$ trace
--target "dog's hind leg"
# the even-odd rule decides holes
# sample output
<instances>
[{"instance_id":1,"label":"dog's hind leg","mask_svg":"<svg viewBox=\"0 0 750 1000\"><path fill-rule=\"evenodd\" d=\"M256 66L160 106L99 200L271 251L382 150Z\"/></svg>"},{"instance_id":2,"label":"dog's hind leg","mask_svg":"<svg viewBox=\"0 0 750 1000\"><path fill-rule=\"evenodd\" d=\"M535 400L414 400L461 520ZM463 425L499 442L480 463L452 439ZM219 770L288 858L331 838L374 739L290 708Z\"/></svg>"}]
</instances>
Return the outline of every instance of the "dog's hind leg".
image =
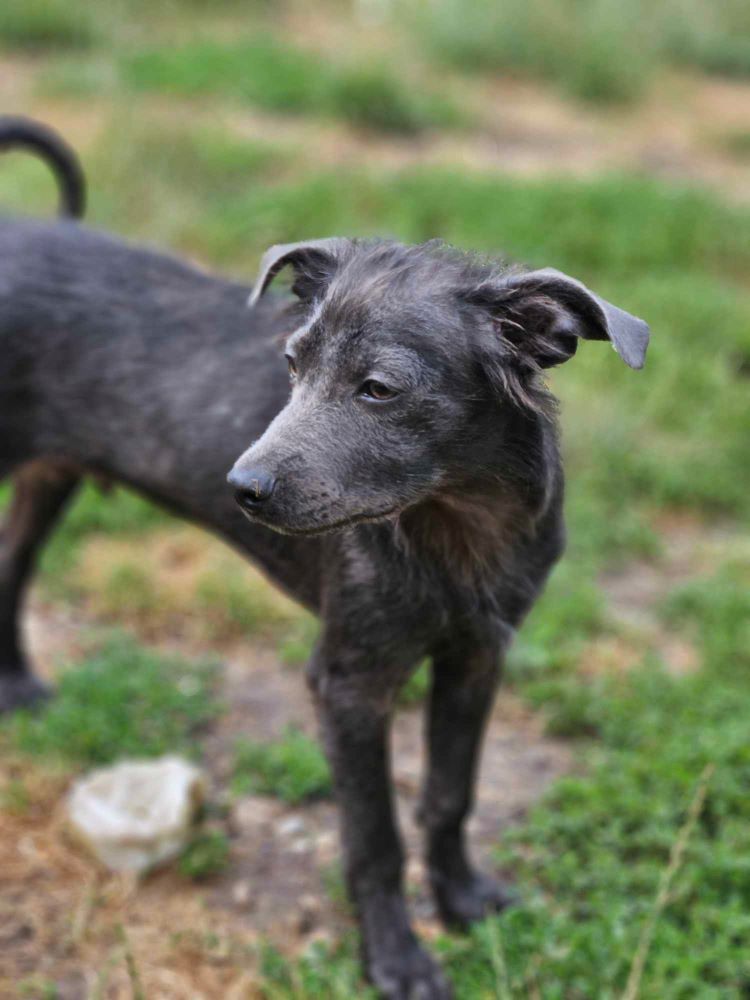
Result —
<instances>
[{"instance_id":1,"label":"dog's hind leg","mask_svg":"<svg viewBox=\"0 0 750 1000\"><path fill-rule=\"evenodd\" d=\"M429 876L441 917L448 925L462 927L504 907L512 898L499 883L475 871L468 858L464 836L464 822L472 808L476 775L485 725L494 701L500 674L501 653L498 643L476 644L465 638L433 655L433 678L428 713L429 761L420 814L426 833Z\"/></svg>"},{"instance_id":2,"label":"dog's hind leg","mask_svg":"<svg viewBox=\"0 0 750 1000\"><path fill-rule=\"evenodd\" d=\"M31 672L24 652L19 619L24 594L37 553L80 482L80 472L66 463L37 460L20 467L13 474L14 490L5 520L0 529L0 713L32 704L49 694L46 685Z\"/></svg>"}]
</instances>

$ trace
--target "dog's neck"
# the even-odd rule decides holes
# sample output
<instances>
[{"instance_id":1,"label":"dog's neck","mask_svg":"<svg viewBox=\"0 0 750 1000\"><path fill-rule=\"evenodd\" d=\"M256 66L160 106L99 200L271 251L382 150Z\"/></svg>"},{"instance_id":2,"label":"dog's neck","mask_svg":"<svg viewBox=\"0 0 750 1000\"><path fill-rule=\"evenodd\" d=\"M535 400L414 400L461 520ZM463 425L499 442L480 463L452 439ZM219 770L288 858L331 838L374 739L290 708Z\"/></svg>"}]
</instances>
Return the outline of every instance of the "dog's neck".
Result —
<instances>
[{"instance_id":1,"label":"dog's neck","mask_svg":"<svg viewBox=\"0 0 750 1000\"><path fill-rule=\"evenodd\" d=\"M553 422L544 420L536 426L537 434L522 436L523 450L515 455L504 449L499 471L489 471L473 480L443 491L435 496L402 512L396 524L399 541L426 566L434 566L442 572L448 571L455 582L475 590L490 587L500 572L508 570L519 538L531 536L560 491L562 482L556 428Z\"/></svg>"},{"instance_id":2,"label":"dog's neck","mask_svg":"<svg viewBox=\"0 0 750 1000\"><path fill-rule=\"evenodd\" d=\"M527 512L507 498L475 495L457 497L447 496L427 501L402 513L398 521L398 539L424 566L437 568L443 573L447 570L454 582L476 588L495 576L503 566L513 539L530 526Z\"/></svg>"}]
</instances>

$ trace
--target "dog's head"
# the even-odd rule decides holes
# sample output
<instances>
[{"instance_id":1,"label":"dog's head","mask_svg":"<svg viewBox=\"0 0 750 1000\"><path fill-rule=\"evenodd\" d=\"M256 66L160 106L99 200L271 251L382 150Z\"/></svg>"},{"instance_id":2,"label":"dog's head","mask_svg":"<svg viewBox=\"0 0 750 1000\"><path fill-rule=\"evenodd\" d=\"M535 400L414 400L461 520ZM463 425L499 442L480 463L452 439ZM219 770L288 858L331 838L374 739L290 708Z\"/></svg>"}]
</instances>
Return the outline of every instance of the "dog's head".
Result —
<instances>
[{"instance_id":1,"label":"dog's head","mask_svg":"<svg viewBox=\"0 0 750 1000\"><path fill-rule=\"evenodd\" d=\"M545 394L539 378L541 370L571 358L580 339L607 340L630 367L642 367L649 336L646 324L602 300L577 281L555 271L509 272L436 244L411 247L392 242L366 242L334 239L274 247L266 254L249 304L253 306L283 267L294 268L293 290L300 301L300 325L285 344L291 382L290 400L261 437L238 460L228 479L247 515L277 530L306 535L393 515L424 501L458 494L478 482L507 478L511 440L517 466L520 428L544 420Z\"/></svg>"}]
</instances>

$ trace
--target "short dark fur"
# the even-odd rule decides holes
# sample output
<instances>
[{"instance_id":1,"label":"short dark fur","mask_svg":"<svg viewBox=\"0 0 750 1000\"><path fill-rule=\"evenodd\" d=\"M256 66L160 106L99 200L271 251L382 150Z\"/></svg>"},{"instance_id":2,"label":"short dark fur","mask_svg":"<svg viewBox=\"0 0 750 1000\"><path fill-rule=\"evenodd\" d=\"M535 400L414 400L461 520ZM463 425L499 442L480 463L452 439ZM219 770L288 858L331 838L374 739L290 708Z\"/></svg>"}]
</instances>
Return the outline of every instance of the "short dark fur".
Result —
<instances>
[{"instance_id":1,"label":"short dark fur","mask_svg":"<svg viewBox=\"0 0 750 1000\"><path fill-rule=\"evenodd\" d=\"M540 378L541 369L573 355L579 338L610 339L630 365L643 363L647 328L556 272L514 273L439 246L336 240L275 248L267 254L248 310L249 290L75 224L5 221L0 230L0 476L14 475L16 490L0 546L0 701L6 709L38 697L41 687L28 670L17 632L18 606L37 549L86 472L126 483L175 512L206 526L259 563L281 586L322 617L322 631L308 673L339 798L347 880L360 917L368 974L388 998L442 998L450 994L440 971L410 929L402 888L402 859L388 775L387 733L397 691L425 654L434 662L428 713L429 757L421 810L430 878L442 917L461 927L508 901L501 886L473 870L463 842L482 734L499 678L501 657L563 548L562 481L553 406ZM275 274L291 264L298 301L263 294ZM278 343L283 336L298 373L291 395ZM224 483L226 471L249 443L230 475L241 510Z\"/></svg>"}]
</instances>

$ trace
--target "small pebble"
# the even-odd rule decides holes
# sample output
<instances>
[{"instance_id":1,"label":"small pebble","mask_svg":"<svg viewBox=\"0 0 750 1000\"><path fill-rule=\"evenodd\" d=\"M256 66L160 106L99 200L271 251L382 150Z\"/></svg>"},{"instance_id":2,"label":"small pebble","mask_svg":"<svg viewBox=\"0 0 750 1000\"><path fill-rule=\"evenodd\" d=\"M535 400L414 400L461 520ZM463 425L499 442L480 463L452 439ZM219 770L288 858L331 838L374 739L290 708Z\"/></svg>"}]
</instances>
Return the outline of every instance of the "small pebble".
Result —
<instances>
[{"instance_id":1,"label":"small pebble","mask_svg":"<svg viewBox=\"0 0 750 1000\"><path fill-rule=\"evenodd\" d=\"M252 887L248 880L240 880L232 887L231 894L234 903L239 906L246 906L250 899Z\"/></svg>"},{"instance_id":2,"label":"small pebble","mask_svg":"<svg viewBox=\"0 0 750 1000\"><path fill-rule=\"evenodd\" d=\"M277 830L280 835L285 836L294 836L305 832L305 824L302 818L293 814L281 820L277 825Z\"/></svg>"}]
</instances>

